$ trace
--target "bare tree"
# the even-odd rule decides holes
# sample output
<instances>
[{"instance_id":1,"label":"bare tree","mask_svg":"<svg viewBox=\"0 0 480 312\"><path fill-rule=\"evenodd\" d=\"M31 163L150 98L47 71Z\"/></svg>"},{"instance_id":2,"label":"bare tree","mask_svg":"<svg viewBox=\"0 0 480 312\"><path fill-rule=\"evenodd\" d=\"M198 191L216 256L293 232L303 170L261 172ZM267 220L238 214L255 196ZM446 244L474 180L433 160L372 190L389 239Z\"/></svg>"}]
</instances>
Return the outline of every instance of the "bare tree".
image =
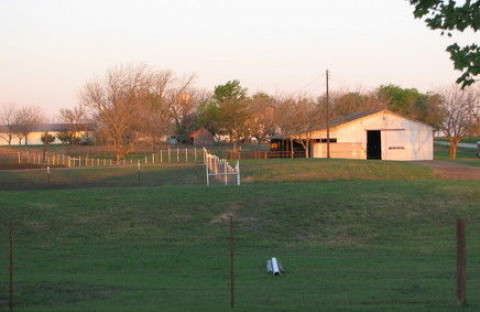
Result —
<instances>
[{"instance_id":1,"label":"bare tree","mask_svg":"<svg viewBox=\"0 0 480 312\"><path fill-rule=\"evenodd\" d=\"M169 111L170 88L173 78L173 74L168 71L154 73L151 88L144 103L141 111L143 124L142 130L149 139L151 144L152 152L155 152L155 143L158 138L168 132L171 126L170 109Z\"/></svg>"},{"instance_id":2,"label":"bare tree","mask_svg":"<svg viewBox=\"0 0 480 312\"><path fill-rule=\"evenodd\" d=\"M275 99L265 93L255 93L250 99L250 106L253 116L251 119L251 123L250 127L252 130L252 134L259 142L264 141L274 136L276 132L277 126L275 120Z\"/></svg>"},{"instance_id":3,"label":"bare tree","mask_svg":"<svg viewBox=\"0 0 480 312\"><path fill-rule=\"evenodd\" d=\"M3 129L0 132L0 138L6 142L10 146L12 142L12 140L14 136L14 126L16 110L14 104L8 104L4 106L3 106L1 110L0 111L0 125Z\"/></svg>"},{"instance_id":4,"label":"bare tree","mask_svg":"<svg viewBox=\"0 0 480 312\"><path fill-rule=\"evenodd\" d=\"M310 148L312 135L316 127L320 124L322 119L320 118L321 112L320 102L309 98L301 97L303 98L285 98L277 105L276 112L276 117L277 123L283 134L290 136L292 140L300 144L304 149L306 158L310 158Z\"/></svg>"},{"instance_id":5,"label":"bare tree","mask_svg":"<svg viewBox=\"0 0 480 312\"><path fill-rule=\"evenodd\" d=\"M79 141L78 134L81 126L84 127L88 120L86 108L82 105L78 105L71 109L67 109L65 108L60 110L59 116L59 120L64 123L68 125L67 129L61 135L60 133L59 140L64 141L74 144Z\"/></svg>"},{"instance_id":6,"label":"bare tree","mask_svg":"<svg viewBox=\"0 0 480 312\"><path fill-rule=\"evenodd\" d=\"M194 126L196 109L200 100L201 100L202 94L197 92L196 90L191 87L194 80L194 75L184 77L183 79L176 79L175 85L170 91L169 89L170 97L169 104L171 116L175 126L175 132L180 135L187 135L193 130Z\"/></svg>"},{"instance_id":7,"label":"bare tree","mask_svg":"<svg viewBox=\"0 0 480 312\"><path fill-rule=\"evenodd\" d=\"M35 127L42 123L45 123L46 119L45 115L39 107L35 106L25 106L15 111L13 119L12 129L14 134L19 140L19 144L21 144L23 139L25 145L28 145L28 136L33 130L34 132Z\"/></svg>"},{"instance_id":8,"label":"bare tree","mask_svg":"<svg viewBox=\"0 0 480 312\"><path fill-rule=\"evenodd\" d=\"M187 120L191 114L195 113L194 91L191 86L193 75L179 81L170 71L159 71L144 65L139 66L120 67L109 70L105 78L86 84L81 94L83 103L86 107L92 109L100 127L99 132L105 141L111 144L118 160L122 159L131 152L138 141L147 140L155 151L155 141L172 129L172 121L177 129L184 129L185 133L189 128Z\"/></svg>"},{"instance_id":9,"label":"bare tree","mask_svg":"<svg viewBox=\"0 0 480 312\"><path fill-rule=\"evenodd\" d=\"M274 117L277 129L279 130L280 134L285 135L293 133L294 129L293 130L292 119L294 118L295 102L293 98L288 97L281 99L277 98L274 112Z\"/></svg>"},{"instance_id":10,"label":"bare tree","mask_svg":"<svg viewBox=\"0 0 480 312\"><path fill-rule=\"evenodd\" d=\"M42 150L42 162L45 166L46 157L46 153L48 152L50 144L54 142L56 138L47 131L45 131L42 135L41 137L41 141L43 145Z\"/></svg>"},{"instance_id":11,"label":"bare tree","mask_svg":"<svg viewBox=\"0 0 480 312\"><path fill-rule=\"evenodd\" d=\"M443 98L443 102L441 106L443 110L444 117L444 121L441 125L440 128L450 143L450 158L455 159L457 154L458 144L468 133L469 129L473 126L479 113L480 106L479 101L479 91L472 88L462 90L455 85L444 90L441 94Z\"/></svg>"},{"instance_id":12,"label":"bare tree","mask_svg":"<svg viewBox=\"0 0 480 312\"><path fill-rule=\"evenodd\" d=\"M118 160L122 159L132 151L135 143L141 133L142 123L142 108L147 100L152 83L153 73L151 69L144 65L138 66L120 67L109 70L104 79L88 83L84 87L81 93L83 104L87 107L93 110L100 126L99 132L109 144L111 144Z\"/></svg>"},{"instance_id":13,"label":"bare tree","mask_svg":"<svg viewBox=\"0 0 480 312\"><path fill-rule=\"evenodd\" d=\"M310 148L313 132L318 126L322 119L320 118L321 112L319 103L321 102L306 98L301 98L296 100L294 119L292 120L295 131L297 133L294 137L295 140L302 145L305 150L305 157L308 158L310 157Z\"/></svg>"}]
</instances>

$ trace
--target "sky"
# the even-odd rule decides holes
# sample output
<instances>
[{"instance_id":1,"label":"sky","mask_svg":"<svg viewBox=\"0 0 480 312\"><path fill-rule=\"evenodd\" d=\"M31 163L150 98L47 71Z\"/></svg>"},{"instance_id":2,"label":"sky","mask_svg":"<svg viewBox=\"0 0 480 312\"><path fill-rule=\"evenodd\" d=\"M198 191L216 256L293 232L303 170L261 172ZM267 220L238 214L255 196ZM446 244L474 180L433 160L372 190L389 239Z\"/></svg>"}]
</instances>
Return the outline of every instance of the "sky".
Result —
<instances>
[{"instance_id":1,"label":"sky","mask_svg":"<svg viewBox=\"0 0 480 312\"><path fill-rule=\"evenodd\" d=\"M424 22L413 18L413 8L407 0L196 0L134 0L0 0L0 104L32 105L41 107L53 118L61 108L71 108L79 103L78 93L87 82L101 78L109 68L127 65L148 64L159 70L170 70L180 76L194 74L196 87L212 91L215 86L236 78L252 94L260 90L273 95L292 94L319 95L325 92L325 70L330 70L329 88L333 91L363 91L372 89L384 84L394 84L406 88L418 88L421 92L434 91L443 86L453 84L460 73L454 70L445 48L452 40L428 29ZM460 42L472 43L478 34L460 34L453 37Z\"/></svg>"}]
</instances>

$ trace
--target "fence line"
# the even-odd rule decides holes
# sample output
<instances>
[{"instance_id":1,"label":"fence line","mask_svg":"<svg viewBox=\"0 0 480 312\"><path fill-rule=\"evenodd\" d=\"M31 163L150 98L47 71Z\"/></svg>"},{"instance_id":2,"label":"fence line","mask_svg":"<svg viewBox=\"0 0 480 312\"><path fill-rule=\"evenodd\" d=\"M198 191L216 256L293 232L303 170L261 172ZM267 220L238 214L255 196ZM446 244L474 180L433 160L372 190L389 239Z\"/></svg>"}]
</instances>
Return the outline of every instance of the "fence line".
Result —
<instances>
[{"instance_id":1,"label":"fence line","mask_svg":"<svg viewBox=\"0 0 480 312\"><path fill-rule=\"evenodd\" d=\"M380 241L372 242L373 249L352 247L339 251L329 247L320 235L311 239L319 244L307 244L302 237L293 237L288 233L279 233L267 226L259 234L251 233L250 219L231 217L217 221L216 225L186 221L180 216L172 220L156 223L160 230L138 245L135 240L111 239L109 232L119 221L102 223L106 229L90 235L74 249L67 244L53 244L55 233L49 230L55 220L47 219L46 224L5 222L5 226L0 225L0 241L17 249L10 248L10 258L17 257L27 265L11 267L7 257L0 261L0 267L4 268L1 277L7 282L10 267L12 285L1 289L4 300L0 301L0 310L10 304L31 309L45 305L72 304L98 304L104 295L115 294L110 304L119 305L128 298L135 298L142 292L151 292L153 296L164 294L156 303L164 310L179 306L184 310L192 310L206 304L205 310L221 311L227 309L230 294L230 308L237 306L244 310L261 310L267 303L272 310L286 309L292 301L308 310L315 310L323 304L359 307L369 304L389 307L422 307L426 302L434 307L453 308L454 287L444 285L453 284L455 239L449 235L454 229L453 221L441 238L435 234L419 237L406 235L400 230L394 236L394 242L408 242L399 249L392 248L393 244L383 245ZM122 272L141 274L139 279L132 279L130 287L121 287L121 279L107 286L96 280L88 284L65 282L57 272L81 276L93 260L96 264L100 260L108 267L101 277L117 273L116 266L122 266ZM286 276L292 275L288 283L273 282L278 278L269 274L264 265L271 255L279 256L286 268ZM62 225L70 240L90 229L88 224L72 220ZM479 285L475 277L469 282L470 305L478 306ZM80 268L73 273L65 265L55 266L66 261L57 255L67 255L69 261ZM151 271L161 277L155 283L142 281ZM471 261L469 269L473 276L477 276L479 266L477 261ZM191 277L174 284L168 280L177 274ZM132 250L134 261L121 262L126 250ZM195 254L195 260L186 266L182 256ZM262 237L272 237L273 248L266 248ZM473 251L477 248L478 242L472 234L469 243ZM431 241L442 244L432 249L422 248ZM33 279L24 271L25 267L34 268L35 275ZM149 261L153 248L160 264ZM340 288L345 290L345 294L330 300ZM190 235L192 228L198 228L194 243ZM144 232L122 233L127 238ZM14 224L16 240L12 239L12 224ZM13 286L13 268L18 276ZM58 294L68 297L69 301L62 301ZM211 298L215 305L209 305L206 297ZM42 284L40 288L36 278L41 277ZM372 294L365 300L365 290ZM474 260L477 254L472 254L469 259ZM371 264L382 264L380 269ZM195 300L183 300L192 296ZM385 288L389 290L384 298ZM7 290L12 290L10 297Z\"/></svg>"},{"instance_id":2,"label":"fence line","mask_svg":"<svg viewBox=\"0 0 480 312\"><path fill-rule=\"evenodd\" d=\"M143 157L139 159L122 160L118 161L112 159L100 158L85 156L70 156L65 154L53 152L44 152L18 151L0 152L0 161L8 161L12 163L23 164L28 164L49 166L78 167L83 167L106 166L134 164L138 162L145 164L178 163L201 163L205 161L204 154L196 148L192 149L185 148L183 149L179 148L173 149L169 148Z\"/></svg>"},{"instance_id":3,"label":"fence line","mask_svg":"<svg viewBox=\"0 0 480 312\"><path fill-rule=\"evenodd\" d=\"M225 185L232 184L240 185L240 170L239 161L237 160L235 167L228 163L227 159L222 159L215 155L209 153L205 147L204 149L204 155L206 170L207 185L210 185L210 177L212 177L218 181L223 182ZM232 176L236 180L231 181Z\"/></svg>"},{"instance_id":4,"label":"fence line","mask_svg":"<svg viewBox=\"0 0 480 312\"><path fill-rule=\"evenodd\" d=\"M293 153L290 151L256 151L244 150L240 151L234 150L227 150L227 159L233 160L248 159L265 159L288 158L305 158L305 151L294 151Z\"/></svg>"}]
</instances>

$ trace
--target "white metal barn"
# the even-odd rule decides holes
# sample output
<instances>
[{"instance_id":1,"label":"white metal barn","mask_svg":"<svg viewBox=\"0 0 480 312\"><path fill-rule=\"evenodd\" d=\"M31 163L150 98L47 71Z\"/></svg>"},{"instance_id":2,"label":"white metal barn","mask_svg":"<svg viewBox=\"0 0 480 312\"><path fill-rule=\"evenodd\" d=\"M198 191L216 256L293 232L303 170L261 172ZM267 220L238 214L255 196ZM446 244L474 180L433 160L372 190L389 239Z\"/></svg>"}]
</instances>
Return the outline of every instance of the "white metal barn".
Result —
<instances>
[{"instance_id":1,"label":"white metal barn","mask_svg":"<svg viewBox=\"0 0 480 312\"><path fill-rule=\"evenodd\" d=\"M425 123L413 120L387 110L357 113L332 121L329 126L330 158L363 159L376 159L406 161L433 160L433 128ZM327 127L320 127L320 129L284 137L283 140L297 141L302 139L309 140L309 154L314 158L327 158Z\"/></svg>"}]
</instances>

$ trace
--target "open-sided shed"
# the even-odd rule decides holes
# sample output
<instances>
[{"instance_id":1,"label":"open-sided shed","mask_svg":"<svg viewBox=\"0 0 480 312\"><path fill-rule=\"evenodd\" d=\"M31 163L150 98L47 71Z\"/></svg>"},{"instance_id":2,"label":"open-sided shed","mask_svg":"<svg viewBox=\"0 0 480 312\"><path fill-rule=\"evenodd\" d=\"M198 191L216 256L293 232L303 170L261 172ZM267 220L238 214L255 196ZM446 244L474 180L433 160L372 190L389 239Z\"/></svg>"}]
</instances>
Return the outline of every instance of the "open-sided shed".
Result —
<instances>
[{"instance_id":1,"label":"open-sided shed","mask_svg":"<svg viewBox=\"0 0 480 312\"><path fill-rule=\"evenodd\" d=\"M329 144L327 144L327 128L325 124L317 129L283 136L276 144L280 149L290 150L295 142L308 141L309 155L314 158L326 158L328 148L331 158L399 160L404 161L433 160L433 128L425 123L410 119L388 110L378 110L353 114L339 119L334 120L329 123Z\"/></svg>"}]
</instances>

